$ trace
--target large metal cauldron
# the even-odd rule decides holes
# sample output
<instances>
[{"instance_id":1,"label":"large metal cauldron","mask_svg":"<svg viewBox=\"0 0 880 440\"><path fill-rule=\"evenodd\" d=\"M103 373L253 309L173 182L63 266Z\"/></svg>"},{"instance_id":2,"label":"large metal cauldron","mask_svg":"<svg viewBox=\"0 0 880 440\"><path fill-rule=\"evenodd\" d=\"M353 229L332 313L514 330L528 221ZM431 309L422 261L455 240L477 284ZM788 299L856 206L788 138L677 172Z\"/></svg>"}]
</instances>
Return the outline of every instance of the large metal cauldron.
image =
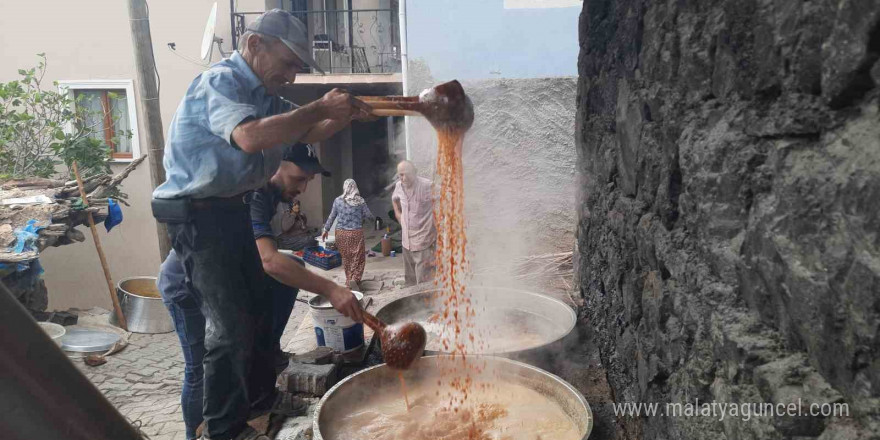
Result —
<instances>
[{"instance_id":1,"label":"large metal cauldron","mask_svg":"<svg viewBox=\"0 0 880 440\"><path fill-rule=\"evenodd\" d=\"M485 287L468 287L467 292L475 303L477 335L486 345L482 348L469 349L469 354L500 356L524 361L553 371L554 357L565 353L568 345L576 340L576 335L571 335L576 323L576 315L573 309L561 301L542 294L505 288ZM417 293L388 303L375 314L378 318L389 324L414 321L424 326L428 334L426 354L441 354L445 351L440 343L442 326L428 322L430 317L440 312L440 301L432 301L435 291L430 290Z\"/></svg>"},{"instance_id":2,"label":"large metal cauldron","mask_svg":"<svg viewBox=\"0 0 880 440\"><path fill-rule=\"evenodd\" d=\"M144 276L124 279L117 284L117 293L122 311L128 325L128 331L138 333L166 333L174 330L173 323L156 286L156 277L148 277ZM115 313L110 313L110 323L119 326Z\"/></svg>"},{"instance_id":3,"label":"large metal cauldron","mask_svg":"<svg viewBox=\"0 0 880 440\"><path fill-rule=\"evenodd\" d=\"M517 384L536 391L561 408L582 435L581 440L587 440L593 426L593 419L590 406L581 393L559 377L525 363L497 357L486 356L473 358L479 362L485 360L496 384ZM327 437L329 427L351 412L353 406L369 407L371 397L384 392L400 394L400 384L397 372L382 364L359 372L341 381L327 392L316 407L313 425L313 440L340 440ZM404 373L408 387L415 386L421 381L435 382L440 366L437 362L449 358L444 356L428 356L420 359L414 367Z\"/></svg>"}]
</instances>

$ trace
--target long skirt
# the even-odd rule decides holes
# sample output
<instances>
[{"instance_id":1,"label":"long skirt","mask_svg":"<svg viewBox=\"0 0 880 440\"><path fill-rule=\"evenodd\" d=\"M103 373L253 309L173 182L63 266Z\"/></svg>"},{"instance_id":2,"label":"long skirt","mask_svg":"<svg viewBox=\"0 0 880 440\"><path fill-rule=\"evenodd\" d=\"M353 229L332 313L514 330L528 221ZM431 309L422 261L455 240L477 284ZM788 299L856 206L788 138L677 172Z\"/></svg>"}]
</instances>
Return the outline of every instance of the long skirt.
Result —
<instances>
[{"instance_id":1,"label":"long skirt","mask_svg":"<svg viewBox=\"0 0 880 440\"><path fill-rule=\"evenodd\" d=\"M343 230L337 229L335 235L337 248L341 254L347 282L353 281L360 282L365 268L365 243L363 229L353 230Z\"/></svg>"}]
</instances>

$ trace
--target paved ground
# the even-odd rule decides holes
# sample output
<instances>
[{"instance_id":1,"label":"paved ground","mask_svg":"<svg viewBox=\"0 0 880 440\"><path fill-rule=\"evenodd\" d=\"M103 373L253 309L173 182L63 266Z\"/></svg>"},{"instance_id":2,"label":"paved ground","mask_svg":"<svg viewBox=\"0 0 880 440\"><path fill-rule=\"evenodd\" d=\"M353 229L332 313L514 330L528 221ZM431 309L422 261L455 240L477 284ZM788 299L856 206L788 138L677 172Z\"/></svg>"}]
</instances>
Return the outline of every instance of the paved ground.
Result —
<instances>
[{"instance_id":1,"label":"paved ground","mask_svg":"<svg viewBox=\"0 0 880 440\"><path fill-rule=\"evenodd\" d=\"M86 366L79 358L73 361L122 414L141 427L142 431L152 440L169 440L186 439L179 398L182 384L184 363L176 335L172 333L151 335L131 334L128 347L121 352L107 357L107 363L97 367ZM397 271L402 277L402 258L389 258L369 257L364 279L386 279L379 287L392 288L393 272ZM297 302L282 339L282 347L286 347L293 337L308 309L305 304ZM81 315L80 324L106 324L108 314L88 316ZM327 271L312 268L317 273L340 282L344 281L344 273L339 269ZM306 300L312 294L304 293L300 296Z\"/></svg>"}]
</instances>

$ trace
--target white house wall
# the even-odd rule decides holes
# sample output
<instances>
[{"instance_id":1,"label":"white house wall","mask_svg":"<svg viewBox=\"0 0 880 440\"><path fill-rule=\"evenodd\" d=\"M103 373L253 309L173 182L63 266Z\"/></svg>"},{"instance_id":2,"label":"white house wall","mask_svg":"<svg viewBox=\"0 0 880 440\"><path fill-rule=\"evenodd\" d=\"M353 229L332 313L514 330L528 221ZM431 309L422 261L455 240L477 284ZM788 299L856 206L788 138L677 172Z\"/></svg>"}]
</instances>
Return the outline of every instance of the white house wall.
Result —
<instances>
[{"instance_id":1,"label":"white house wall","mask_svg":"<svg viewBox=\"0 0 880 440\"><path fill-rule=\"evenodd\" d=\"M3 48L3 61L0 65L0 82L18 78L17 69L33 67L37 62L36 53L45 52L48 58L47 85L56 80L129 79L137 82L126 2L117 0L91 0L87 2L54 1L40 4L22 0L3 1L3 12L0 16L0 44ZM213 0L192 0L173 2L151 0L150 5L152 39L161 82L160 99L163 126L167 128L179 101L193 78L205 68L177 55L197 61L204 28ZM130 207L123 207L125 221L108 234L98 227L114 280L132 276L156 274L160 263L155 224L150 211L151 188L148 163L144 162L122 185L121 190L129 195ZM99 261L87 228L82 227L88 239L83 243L48 249L41 256L50 298L49 309L110 307L109 297ZM230 50L230 24L228 2L218 1L216 34L224 39L224 49ZM41 31L36 32L32 18L39 11ZM175 42L178 54L173 54L166 45ZM138 123L143 133L143 118L138 112ZM255 10L262 10L263 2L255 2ZM141 150L145 153L148 149L141 138ZM250 2L239 0L239 7ZM220 60L215 50L213 61ZM117 172L123 166L113 166Z\"/></svg>"}]
</instances>

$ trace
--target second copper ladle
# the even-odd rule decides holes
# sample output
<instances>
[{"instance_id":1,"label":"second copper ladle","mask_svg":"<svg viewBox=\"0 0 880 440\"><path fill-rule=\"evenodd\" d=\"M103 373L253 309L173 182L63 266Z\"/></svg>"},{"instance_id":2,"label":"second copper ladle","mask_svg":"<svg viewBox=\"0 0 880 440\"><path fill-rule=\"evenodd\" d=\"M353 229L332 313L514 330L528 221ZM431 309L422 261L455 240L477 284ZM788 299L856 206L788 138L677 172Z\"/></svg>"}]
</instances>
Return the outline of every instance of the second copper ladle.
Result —
<instances>
[{"instance_id":1,"label":"second copper ladle","mask_svg":"<svg viewBox=\"0 0 880 440\"><path fill-rule=\"evenodd\" d=\"M407 370L424 352L427 337L425 329L419 323L411 322L389 326L368 312L363 311L364 323L370 327L379 335L384 359L386 363L390 368L398 370Z\"/></svg>"}]
</instances>

